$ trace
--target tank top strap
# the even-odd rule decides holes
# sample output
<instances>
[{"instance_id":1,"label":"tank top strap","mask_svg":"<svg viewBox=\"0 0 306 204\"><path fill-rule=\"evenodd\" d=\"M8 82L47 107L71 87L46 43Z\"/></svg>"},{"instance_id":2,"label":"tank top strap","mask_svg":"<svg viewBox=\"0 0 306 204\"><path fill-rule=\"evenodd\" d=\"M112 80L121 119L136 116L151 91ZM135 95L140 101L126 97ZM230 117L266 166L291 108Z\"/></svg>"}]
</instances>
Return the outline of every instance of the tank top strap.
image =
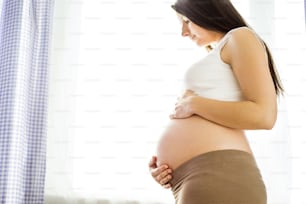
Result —
<instances>
[{"instance_id":1,"label":"tank top strap","mask_svg":"<svg viewBox=\"0 0 306 204\"><path fill-rule=\"evenodd\" d=\"M242 26L244 27L238 27L231 30L226 33L220 41L216 44L214 49L218 50L220 52L221 50L227 42L233 32L240 29L246 29L252 32L257 39L260 43L265 51L266 47L264 43L255 31L250 28L246 26Z\"/></svg>"},{"instance_id":2,"label":"tank top strap","mask_svg":"<svg viewBox=\"0 0 306 204\"><path fill-rule=\"evenodd\" d=\"M232 30L228 32L227 32L219 42L217 43L216 48L218 49L222 49L224 45L225 45L230 37L233 30Z\"/></svg>"},{"instance_id":3,"label":"tank top strap","mask_svg":"<svg viewBox=\"0 0 306 204\"><path fill-rule=\"evenodd\" d=\"M226 33L223 37L217 44L215 48L219 49L219 50L223 48L223 47L227 42L229 38L230 38L232 33L236 30L241 29L247 29L252 30L246 26L242 26L244 27L238 27L231 30Z\"/></svg>"}]
</instances>

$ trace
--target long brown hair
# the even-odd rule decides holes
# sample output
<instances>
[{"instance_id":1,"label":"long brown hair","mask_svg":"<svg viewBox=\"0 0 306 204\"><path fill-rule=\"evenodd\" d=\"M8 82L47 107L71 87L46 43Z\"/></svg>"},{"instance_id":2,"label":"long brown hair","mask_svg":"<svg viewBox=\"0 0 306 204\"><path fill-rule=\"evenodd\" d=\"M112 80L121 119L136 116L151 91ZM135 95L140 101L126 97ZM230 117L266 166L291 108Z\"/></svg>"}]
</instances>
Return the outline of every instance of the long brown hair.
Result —
<instances>
[{"instance_id":1,"label":"long brown hair","mask_svg":"<svg viewBox=\"0 0 306 204\"><path fill-rule=\"evenodd\" d=\"M226 33L235 28L246 26L252 29L246 22L240 14L235 8L229 0L178 0L172 7L175 11L185 16L189 19L194 23L206 29L219 32ZM265 47L267 54L270 73L273 80L275 90L277 95L278 95L284 91L283 87L276 69L274 61L271 53L268 47L265 42L261 39Z\"/></svg>"}]
</instances>

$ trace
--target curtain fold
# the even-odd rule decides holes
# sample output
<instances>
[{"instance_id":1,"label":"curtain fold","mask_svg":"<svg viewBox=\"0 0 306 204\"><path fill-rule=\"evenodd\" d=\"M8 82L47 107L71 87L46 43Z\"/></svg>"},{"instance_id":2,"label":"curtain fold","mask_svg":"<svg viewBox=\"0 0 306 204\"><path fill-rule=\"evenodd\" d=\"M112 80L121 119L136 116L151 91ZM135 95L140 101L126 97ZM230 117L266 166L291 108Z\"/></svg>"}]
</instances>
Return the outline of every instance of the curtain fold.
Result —
<instances>
[{"instance_id":1,"label":"curtain fold","mask_svg":"<svg viewBox=\"0 0 306 204\"><path fill-rule=\"evenodd\" d=\"M27 0L19 1L3 0L1 4L0 33L0 203L28 203L32 204L43 203L46 158L46 123L48 82L48 59L51 18L53 10L53 0Z\"/></svg>"}]
</instances>

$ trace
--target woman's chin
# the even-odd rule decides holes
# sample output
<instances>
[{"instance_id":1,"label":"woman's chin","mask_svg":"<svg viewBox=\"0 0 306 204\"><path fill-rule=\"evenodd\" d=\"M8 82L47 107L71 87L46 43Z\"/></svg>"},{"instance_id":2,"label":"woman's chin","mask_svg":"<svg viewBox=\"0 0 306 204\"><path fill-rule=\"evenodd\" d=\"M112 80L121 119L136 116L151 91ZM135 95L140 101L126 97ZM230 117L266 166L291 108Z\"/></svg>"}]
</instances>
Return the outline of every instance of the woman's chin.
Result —
<instances>
[{"instance_id":1,"label":"woman's chin","mask_svg":"<svg viewBox=\"0 0 306 204\"><path fill-rule=\"evenodd\" d=\"M204 43L201 41L197 39L192 39L192 40L197 46L202 47L206 47L207 45L208 44Z\"/></svg>"},{"instance_id":2,"label":"woman's chin","mask_svg":"<svg viewBox=\"0 0 306 204\"><path fill-rule=\"evenodd\" d=\"M204 48L208 46L209 45L199 41L195 41L195 44L199 47L204 47Z\"/></svg>"}]
</instances>

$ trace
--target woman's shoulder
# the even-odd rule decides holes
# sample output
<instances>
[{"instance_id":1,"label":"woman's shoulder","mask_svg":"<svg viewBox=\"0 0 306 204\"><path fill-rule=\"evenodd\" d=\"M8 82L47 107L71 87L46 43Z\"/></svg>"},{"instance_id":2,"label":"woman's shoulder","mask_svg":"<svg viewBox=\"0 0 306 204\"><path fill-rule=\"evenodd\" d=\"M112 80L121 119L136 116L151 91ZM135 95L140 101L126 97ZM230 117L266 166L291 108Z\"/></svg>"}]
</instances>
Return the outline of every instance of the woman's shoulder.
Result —
<instances>
[{"instance_id":1,"label":"woman's shoulder","mask_svg":"<svg viewBox=\"0 0 306 204\"><path fill-rule=\"evenodd\" d=\"M250 53L251 54L252 52L252 55L256 53L265 53L265 50L263 42L257 34L251 28L245 27L239 27L229 31L229 33L227 41L223 48L221 55L224 60L229 63L233 57L233 56L237 56L241 57Z\"/></svg>"},{"instance_id":2,"label":"woman's shoulder","mask_svg":"<svg viewBox=\"0 0 306 204\"><path fill-rule=\"evenodd\" d=\"M236 33L243 33L256 34L254 30L251 28L247 26L243 26L241 27L237 27L230 30L229 33L233 34Z\"/></svg>"},{"instance_id":3,"label":"woman's shoulder","mask_svg":"<svg viewBox=\"0 0 306 204\"><path fill-rule=\"evenodd\" d=\"M248 27L244 26L245 27L239 27L231 30L230 33L230 40L234 41L236 43L244 43L242 44L248 43L246 44L253 43L258 43L262 45L263 45L261 38L258 36L254 30Z\"/></svg>"},{"instance_id":4,"label":"woman's shoulder","mask_svg":"<svg viewBox=\"0 0 306 204\"><path fill-rule=\"evenodd\" d=\"M220 49L223 49L225 45L229 44L233 45L235 46L238 42L238 44L245 43L249 43L255 40L258 42L259 41L261 41L258 35L250 28L246 26L242 26L244 27L238 27L231 30L226 33L219 43L219 44ZM230 40L230 43L229 42Z\"/></svg>"}]
</instances>

